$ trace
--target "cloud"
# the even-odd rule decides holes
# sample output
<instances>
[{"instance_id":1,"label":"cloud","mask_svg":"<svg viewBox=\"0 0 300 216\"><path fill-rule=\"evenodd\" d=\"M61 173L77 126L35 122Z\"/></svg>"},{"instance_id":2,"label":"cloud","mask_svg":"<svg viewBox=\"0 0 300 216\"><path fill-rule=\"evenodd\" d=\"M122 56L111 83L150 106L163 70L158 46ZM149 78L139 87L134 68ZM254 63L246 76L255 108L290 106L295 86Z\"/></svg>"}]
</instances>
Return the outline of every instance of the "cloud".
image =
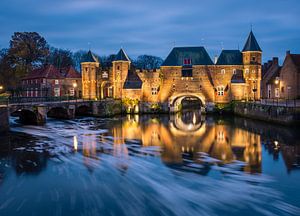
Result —
<instances>
[{"instance_id":1,"label":"cloud","mask_svg":"<svg viewBox=\"0 0 300 216\"><path fill-rule=\"evenodd\" d=\"M263 1L257 0L248 1L234 0L188 0L182 1L170 0L56 0L1 0L0 15L0 47L6 47L13 32L18 31L36 31L43 35L51 45L72 50L87 49L89 41L92 45L92 49L100 55L106 55L116 52L122 45L132 57L145 53L164 57L168 54L174 43L178 46L193 45L204 45L211 56L221 53L221 42L226 49L242 48L244 44L252 23L255 34L263 50L264 60L273 56L284 56L284 49L290 49L294 52L300 53L300 27L298 23L300 19L300 2L296 0L283 1L279 0L267 0Z\"/></svg>"}]
</instances>

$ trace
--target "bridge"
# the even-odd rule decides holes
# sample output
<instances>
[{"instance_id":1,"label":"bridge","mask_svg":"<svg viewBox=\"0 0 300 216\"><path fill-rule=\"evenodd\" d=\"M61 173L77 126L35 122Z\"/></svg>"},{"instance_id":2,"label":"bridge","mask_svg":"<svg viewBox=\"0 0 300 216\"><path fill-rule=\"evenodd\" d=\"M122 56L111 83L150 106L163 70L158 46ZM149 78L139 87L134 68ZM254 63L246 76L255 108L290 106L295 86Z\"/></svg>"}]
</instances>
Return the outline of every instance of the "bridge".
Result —
<instances>
[{"instance_id":1,"label":"bridge","mask_svg":"<svg viewBox=\"0 0 300 216\"><path fill-rule=\"evenodd\" d=\"M47 100L44 98L39 101L38 102L37 98L33 99L27 99L23 98L16 101L13 100L9 101L3 101L0 104L0 132L7 131L9 127L9 116L18 116L21 123L25 124L38 125L42 125L46 123L47 117L55 118L60 119L73 119L77 115L84 115L86 116L96 114L95 111L98 112L98 109L93 109L93 106L98 105L97 101L91 100L74 99L68 100L57 100L55 101L51 100Z\"/></svg>"}]
</instances>

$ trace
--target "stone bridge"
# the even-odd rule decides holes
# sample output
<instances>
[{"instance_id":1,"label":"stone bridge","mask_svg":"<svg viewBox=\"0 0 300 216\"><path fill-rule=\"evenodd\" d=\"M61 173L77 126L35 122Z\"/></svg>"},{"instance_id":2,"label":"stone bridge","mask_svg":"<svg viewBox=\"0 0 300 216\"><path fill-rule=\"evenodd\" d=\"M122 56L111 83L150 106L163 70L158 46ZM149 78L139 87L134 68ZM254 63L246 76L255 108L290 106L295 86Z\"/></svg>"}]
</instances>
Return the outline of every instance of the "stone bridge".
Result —
<instances>
[{"instance_id":1,"label":"stone bridge","mask_svg":"<svg viewBox=\"0 0 300 216\"><path fill-rule=\"evenodd\" d=\"M93 105L94 101L72 100L67 101L45 102L20 103L14 103L0 106L0 127L3 127L5 131L9 124L8 120L9 116L15 116L19 117L20 121L25 124L39 125L43 125L46 121L47 117L50 117L60 119L73 119L77 115L93 115Z\"/></svg>"}]
</instances>

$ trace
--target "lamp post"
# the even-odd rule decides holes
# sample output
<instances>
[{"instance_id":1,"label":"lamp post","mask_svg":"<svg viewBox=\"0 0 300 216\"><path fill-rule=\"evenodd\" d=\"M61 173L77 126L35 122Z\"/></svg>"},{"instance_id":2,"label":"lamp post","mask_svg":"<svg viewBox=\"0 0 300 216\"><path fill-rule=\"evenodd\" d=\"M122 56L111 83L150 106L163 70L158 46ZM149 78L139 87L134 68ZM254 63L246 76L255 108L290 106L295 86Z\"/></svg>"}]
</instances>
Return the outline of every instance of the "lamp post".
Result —
<instances>
[{"instance_id":1,"label":"lamp post","mask_svg":"<svg viewBox=\"0 0 300 216\"><path fill-rule=\"evenodd\" d=\"M77 84L75 81L73 84L74 92L74 94L76 102L77 104L77 91L76 93Z\"/></svg>"}]
</instances>

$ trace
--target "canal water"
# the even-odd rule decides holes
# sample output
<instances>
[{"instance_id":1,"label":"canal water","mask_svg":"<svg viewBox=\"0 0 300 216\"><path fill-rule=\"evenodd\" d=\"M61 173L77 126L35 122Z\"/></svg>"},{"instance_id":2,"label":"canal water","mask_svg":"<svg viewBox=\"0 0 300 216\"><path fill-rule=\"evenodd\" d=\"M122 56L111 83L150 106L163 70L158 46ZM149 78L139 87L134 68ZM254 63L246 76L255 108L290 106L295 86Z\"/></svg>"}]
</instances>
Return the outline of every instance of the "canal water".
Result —
<instances>
[{"instance_id":1,"label":"canal water","mask_svg":"<svg viewBox=\"0 0 300 216\"><path fill-rule=\"evenodd\" d=\"M45 126L21 126L14 118L11 122L11 133L0 138L0 215L37 215L153 215L300 215L300 137L299 128L287 128L241 118L229 117L225 118L201 115L193 110L182 114L157 116L128 116L103 119L97 118L81 118L67 121L49 120Z\"/></svg>"}]
</instances>

